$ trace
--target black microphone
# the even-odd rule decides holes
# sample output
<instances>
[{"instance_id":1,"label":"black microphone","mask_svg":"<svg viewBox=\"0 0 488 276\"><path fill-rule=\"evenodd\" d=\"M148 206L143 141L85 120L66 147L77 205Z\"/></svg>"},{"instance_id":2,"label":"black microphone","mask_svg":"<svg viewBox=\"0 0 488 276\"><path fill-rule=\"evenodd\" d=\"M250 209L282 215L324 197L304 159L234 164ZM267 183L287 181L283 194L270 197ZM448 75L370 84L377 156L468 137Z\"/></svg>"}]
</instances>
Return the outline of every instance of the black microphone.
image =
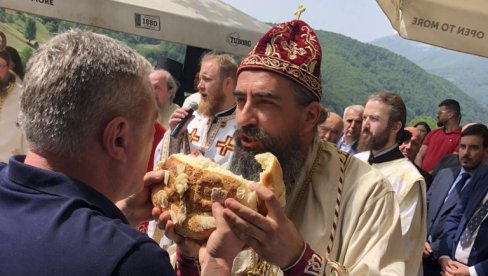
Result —
<instances>
[{"instance_id":1,"label":"black microphone","mask_svg":"<svg viewBox=\"0 0 488 276\"><path fill-rule=\"evenodd\" d=\"M188 120L192 115L195 110L198 109L198 104L195 102L191 102L188 107L190 108L187 115L180 121L172 131L171 133L171 137L176 138L181 130Z\"/></svg>"}]
</instances>

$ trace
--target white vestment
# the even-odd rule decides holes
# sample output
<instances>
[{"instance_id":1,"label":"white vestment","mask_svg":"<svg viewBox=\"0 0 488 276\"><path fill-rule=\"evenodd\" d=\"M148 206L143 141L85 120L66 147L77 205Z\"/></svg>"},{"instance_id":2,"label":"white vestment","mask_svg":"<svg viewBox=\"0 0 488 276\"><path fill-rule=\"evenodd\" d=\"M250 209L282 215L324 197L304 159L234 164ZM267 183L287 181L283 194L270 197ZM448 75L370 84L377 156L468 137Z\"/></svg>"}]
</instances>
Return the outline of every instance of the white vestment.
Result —
<instances>
[{"instance_id":1,"label":"white vestment","mask_svg":"<svg viewBox=\"0 0 488 276\"><path fill-rule=\"evenodd\" d=\"M351 275L404 275L404 261L398 204L390 184L377 171L350 155L337 149L334 145L327 142L321 141L317 137L310 151L301 176L293 190L292 194L288 197L285 210L287 215L294 223L303 238L317 254L344 265ZM244 250L234 260L233 275L240 275L255 265L251 261L255 259L251 250ZM283 273L278 270L278 275Z\"/></svg>"},{"instance_id":2,"label":"white vestment","mask_svg":"<svg viewBox=\"0 0 488 276\"><path fill-rule=\"evenodd\" d=\"M426 233L426 215L427 209L426 200L425 181L414 165L406 158L402 158L394 160L378 163L373 163L372 166L380 171L390 182L398 200L399 205L405 254L405 275L418 275L422 270L422 255ZM354 155L358 158L366 162L370 155L370 150Z\"/></svg>"},{"instance_id":3,"label":"white vestment","mask_svg":"<svg viewBox=\"0 0 488 276\"><path fill-rule=\"evenodd\" d=\"M189 154L198 151L206 157L221 165L231 160L235 146L233 135L236 128L235 111L235 106L233 108L218 114L214 117L208 117L201 114L197 111L194 112L194 117L188 124L187 130L177 138L172 138L169 131L166 132L162 140L158 145L154 157L156 165L159 160L164 160L174 153L184 153Z\"/></svg>"}]
</instances>

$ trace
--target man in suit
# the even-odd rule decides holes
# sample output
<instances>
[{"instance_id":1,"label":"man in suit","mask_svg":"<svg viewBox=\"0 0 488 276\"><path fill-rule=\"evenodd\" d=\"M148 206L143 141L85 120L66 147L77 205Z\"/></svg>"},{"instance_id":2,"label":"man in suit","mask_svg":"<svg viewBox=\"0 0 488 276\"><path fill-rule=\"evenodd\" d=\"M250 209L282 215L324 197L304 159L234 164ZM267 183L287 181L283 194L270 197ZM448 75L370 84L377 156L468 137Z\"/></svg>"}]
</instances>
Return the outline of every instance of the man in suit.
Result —
<instances>
[{"instance_id":1,"label":"man in suit","mask_svg":"<svg viewBox=\"0 0 488 276\"><path fill-rule=\"evenodd\" d=\"M433 231L443 227L443 233L437 238L439 247L438 252L432 255L438 255L441 269L445 275L485 275L488 271L488 245L485 239L488 234L488 222L483 219L487 216L477 211L481 209L488 209L488 206L481 208L487 199L488 185L488 167L484 165L484 160L488 150L488 128L481 124L475 124L465 129L461 134L459 153L461 168L456 181L464 171L472 174L471 181L465 185L464 190L455 187L448 188L446 200L439 209L437 217L447 216L443 219L436 219L430 232L432 238L438 234ZM437 178L445 174L453 173L454 169L448 168L441 171L435 179L431 189L433 194ZM461 191L458 195L457 205L451 201L451 194ZM436 202L432 200L432 205L428 205L433 211L438 207ZM450 210L445 211L445 205L449 205ZM437 200L443 197L439 194ZM461 180L453 182L459 184ZM429 215L433 212L429 208ZM481 218L476 217L478 212Z\"/></svg>"}]
</instances>

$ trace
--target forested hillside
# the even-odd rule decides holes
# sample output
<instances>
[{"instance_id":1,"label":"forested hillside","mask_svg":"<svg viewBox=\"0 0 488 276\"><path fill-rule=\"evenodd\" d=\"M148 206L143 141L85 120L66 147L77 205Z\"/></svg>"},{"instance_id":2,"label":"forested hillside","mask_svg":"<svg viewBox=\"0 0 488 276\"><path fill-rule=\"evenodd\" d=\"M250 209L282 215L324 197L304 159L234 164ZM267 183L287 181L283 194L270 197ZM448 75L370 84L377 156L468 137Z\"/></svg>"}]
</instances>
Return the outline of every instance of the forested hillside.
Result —
<instances>
[{"instance_id":1,"label":"forested hillside","mask_svg":"<svg viewBox=\"0 0 488 276\"><path fill-rule=\"evenodd\" d=\"M34 16L27 14L4 9L0 8L0 31L6 33L8 44L17 49L21 54L24 64L38 43L43 43L53 35L73 28L91 29L99 33L102 33L123 41L143 55L152 63L154 64L159 56L163 55L169 57L183 63L185 52L185 46L149 38L101 29L93 28L69 22L44 17ZM25 37L29 35L27 31L28 22L34 20L36 27L34 39L30 41Z\"/></svg>"},{"instance_id":2,"label":"forested hillside","mask_svg":"<svg viewBox=\"0 0 488 276\"><path fill-rule=\"evenodd\" d=\"M447 98L455 98L461 103L464 121L488 121L488 112L477 102L451 83L440 77L432 75L405 58L379 47L357 41L342 35L323 31L316 31L323 49L322 76L324 99L324 104L333 110L341 114L344 107L350 104L363 104L370 94L377 91L390 91L398 93L403 97L407 106L409 120L422 116L435 117L438 103ZM70 28L77 27L88 28L70 23L13 12L0 10L0 31L6 33L8 41L22 53L25 59L29 57L36 42L41 43L54 34ZM184 60L185 46L152 39L104 30L96 29L97 32L104 33L123 41L145 56L154 64L159 56L166 56L181 62ZM28 20L34 20L37 30L35 38L30 41L26 38L26 28Z\"/></svg>"},{"instance_id":3,"label":"forested hillside","mask_svg":"<svg viewBox=\"0 0 488 276\"><path fill-rule=\"evenodd\" d=\"M405 57L426 70L431 73L442 77L452 82L484 106L488 108L488 58L449 50L424 44L418 42L407 40L396 35L386 37L373 41L372 44L382 47Z\"/></svg>"}]
</instances>

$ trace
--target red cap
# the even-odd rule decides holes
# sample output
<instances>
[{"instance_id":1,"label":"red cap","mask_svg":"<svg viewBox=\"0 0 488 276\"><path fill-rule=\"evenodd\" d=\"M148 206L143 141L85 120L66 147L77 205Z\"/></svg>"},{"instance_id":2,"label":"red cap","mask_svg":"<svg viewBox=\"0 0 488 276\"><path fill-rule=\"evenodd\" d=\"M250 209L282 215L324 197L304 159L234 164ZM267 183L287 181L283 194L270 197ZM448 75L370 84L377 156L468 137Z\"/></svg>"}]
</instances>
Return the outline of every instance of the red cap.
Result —
<instances>
[{"instance_id":1,"label":"red cap","mask_svg":"<svg viewBox=\"0 0 488 276\"><path fill-rule=\"evenodd\" d=\"M237 71L237 75L246 70L268 70L282 75L303 86L320 102L322 96L320 67L321 65L321 50L319 41L313 29L303 21L299 20L293 20L293 21L282 23L271 28L258 42L250 53L244 57Z\"/></svg>"}]
</instances>

